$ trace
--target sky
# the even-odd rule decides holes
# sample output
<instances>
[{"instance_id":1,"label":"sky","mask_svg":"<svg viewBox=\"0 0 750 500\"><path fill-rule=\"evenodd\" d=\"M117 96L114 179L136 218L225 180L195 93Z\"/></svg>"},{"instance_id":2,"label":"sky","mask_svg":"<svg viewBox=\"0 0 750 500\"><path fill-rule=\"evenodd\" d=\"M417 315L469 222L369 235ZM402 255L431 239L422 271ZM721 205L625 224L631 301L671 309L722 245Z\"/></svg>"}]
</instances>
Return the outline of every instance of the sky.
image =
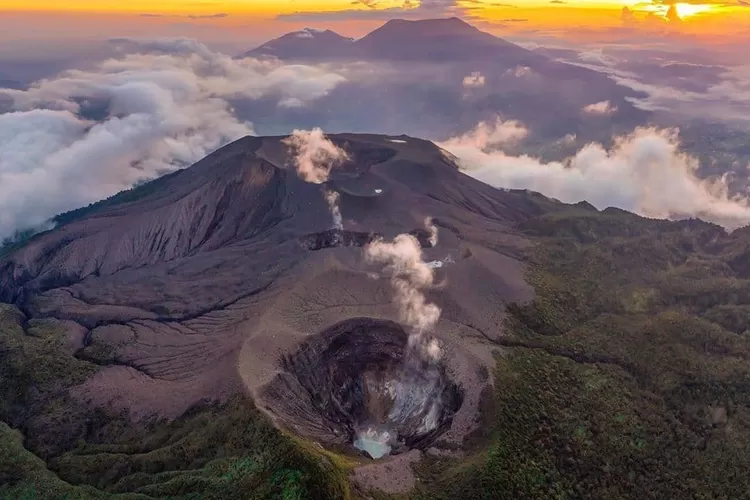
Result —
<instances>
[{"instance_id":1,"label":"sky","mask_svg":"<svg viewBox=\"0 0 750 500\"><path fill-rule=\"evenodd\" d=\"M686 0L680 3L669 0L421 0L270 0L0 0L0 41L24 42L105 38L113 33L119 36L190 36L218 46L252 46L289 31L307 26L331 28L347 36L361 36L390 18L423 18L457 16L497 35L520 38L550 37L577 42L619 42L624 28L629 32L662 33L672 37L684 37L708 45L728 45L747 38L750 27L750 0Z\"/></svg>"}]
</instances>

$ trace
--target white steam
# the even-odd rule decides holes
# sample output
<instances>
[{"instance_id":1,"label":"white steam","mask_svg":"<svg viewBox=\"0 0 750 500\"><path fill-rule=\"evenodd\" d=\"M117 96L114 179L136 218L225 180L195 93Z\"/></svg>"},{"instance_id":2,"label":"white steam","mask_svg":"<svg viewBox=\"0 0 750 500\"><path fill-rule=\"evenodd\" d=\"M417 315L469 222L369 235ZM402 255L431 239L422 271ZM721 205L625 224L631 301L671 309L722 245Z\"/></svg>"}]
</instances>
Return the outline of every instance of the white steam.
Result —
<instances>
[{"instance_id":1,"label":"white steam","mask_svg":"<svg viewBox=\"0 0 750 500\"><path fill-rule=\"evenodd\" d=\"M306 182L320 184L327 181L333 167L348 159L348 155L328 139L319 127L312 130L294 130L290 136L283 140L284 144L288 146L294 155L294 162L298 175Z\"/></svg>"},{"instance_id":2,"label":"white steam","mask_svg":"<svg viewBox=\"0 0 750 500\"><path fill-rule=\"evenodd\" d=\"M377 240L367 245L364 250L366 262L384 265L386 273L390 275L401 323L409 327L411 332L409 340L410 346L418 348L435 360L441 354L437 342L425 343L423 335L434 328L440 318L441 310L437 305L429 302L423 292L434 285L433 267L423 260L421 247L417 238L409 234L400 234L391 241ZM433 226L435 233L435 242L437 237L437 229Z\"/></svg>"},{"instance_id":3,"label":"white steam","mask_svg":"<svg viewBox=\"0 0 750 500\"><path fill-rule=\"evenodd\" d=\"M340 208L339 202L340 198L340 194L336 191L326 190L325 197L332 215L333 221L333 228L339 230L343 230L343 219Z\"/></svg>"},{"instance_id":4,"label":"white steam","mask_svg":"<svg viewBox=\"0 0 750 500\"><path fill-rule=\"evenodd\" d=\"M610 150L599 144L588 144L575 155L564 162L545 162L534 157L508 155L490 141L477 141L476 137L492 137L497 132L487 130L483 124L476 132L440 145L459 158L459 164L467 174L496 187L534 190L568 203L586 200L600 209L612 206L655 218L675 218L696 217L720 224L731 229L750 223L750 201L746 197L730 194L726 178L702 179L697 176L698 161L679 151L678 131L638 128L631 134L617 139Z\"/></svg>"},{"instance_id":5,"label":"white steam","mask_svg":"<svg viewBox=\"0 0 750 500\"><path fill-rule=\"evenodd\" d=\"M294 157L294 162L297 173L304 181L316 184L321 184L327 181L333 168L349 158L346 152L331 142L319 127L309 131L301 130L294 130L292 134L282 141L290 150ZM333 219L333 229L343 230L343 219L340 208L340 196L338 192L325 189L324 195Z\"/></svg>"},{"instance_id":6,"label":"white steam","mask_svg":"<svg viewBox=\"0 0 750 500\"><path fill-rule=\"evenodd\" d=\"M431 217L426 217L424 223L426 228L429 233L429 241L432 247L436 246L438 242L438 230Z\"/></svg>"},{"instance_id":7,"label":"white steam","mask_svg":"<svg viewBox=\"0 0 750 500\"><path fill-rule=\"evenodd\" d=\"M118 40L127 50L136 52L102 62L91 70L66 72L56 77L38 82L26 90L0 89L0 98L10 102L9 112L0 115L0 238L26 228L39 226L56 214L95 202L141 182L189 165L229 142L254 132L252 125L235 118L229 99L272 97L281 101L291 99L306 103L322 96L343 81L343 77L314 67L244 59L238 60L215 52L192 40L161 40L146 42Z\"/></svg>"}]
</instances>

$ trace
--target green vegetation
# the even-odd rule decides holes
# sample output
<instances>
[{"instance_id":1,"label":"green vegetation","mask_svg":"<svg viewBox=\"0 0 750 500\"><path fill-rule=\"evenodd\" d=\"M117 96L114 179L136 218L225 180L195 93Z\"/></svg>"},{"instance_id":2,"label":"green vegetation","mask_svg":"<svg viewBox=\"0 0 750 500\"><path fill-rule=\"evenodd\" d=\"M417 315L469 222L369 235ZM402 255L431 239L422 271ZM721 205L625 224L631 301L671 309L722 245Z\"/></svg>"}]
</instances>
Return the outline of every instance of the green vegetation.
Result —
<instances>
[{"instance_id":1,"label":"green vegetation","mask_svg":"<svg viewBox=\"0 0 750 500\"><path fill-rule=\"evenodd\" d=\"M741 230L729 235L717 226L695 221L673 223L645 219L617 210L597 212L584 204L531 219L521 228L537 245L529 256L528 278L538 294L532 304L510 306L492 388L486 392L480 429L468 440L469 454L464 459L427 457L419 466L420 483L411 497L423 500L523 498L578 499L668 498L715 499L750 498L750 326L750 230ZM61 324L51 320L28 321L12 306L0 306L0 418L0 460L0 498L23 498L320 499L353 497L348 481L349 461L275 429L248 399L238 397L222 405L202 405L172 423L156 422L141 428L120 415L102 412L83 416L61 389L80 383L98 370L97 365L71 355ZM89 359L108 360L106 348L93 345L87 350ZM53 431L66 437L61 447L46 446ZM377 493L372 498L404 498Z\"/></svg>"},{"instance_id":2,"label":"green vegetation","mask_svg":"<svg viewBox=\"0 0 750 500\"><path fill-rule=\"evenodd\" d=\"M531 305L510 307L506 334L499 343L505 346L495 373L494 391L487 399L481 434L475 437L475 453L465 461L435 460L423 467L423 498L450 499L531 498L590 499L653 498L750 498L750 351L750 339L747 335L750 283L738 261L750 243L742 230L728 236L718 227L691 220L677 223L648 220L616 210L601 212L573 207L568 211L531 220L523 229L539 243L531 258L528 275L538 295Z\"/></svg>"},{"instance_id":3,"label":"green vegetation","mask_svg":"<svg viewBox=\"0 0 750 500\"><path fill-rule=\"evenodd\" d=\"M19 432L12 429L0 421L0 499L34 500L44 498L75 499L89 499L104 498L104 495L91 488L73 486L63 481L47 468L43 461L24 448L22 436Z\"/></svg>"},{"instance_id":4,"label":"green vegetation","mask_svg":"<svg viewBox=\"0 0 750 500\"><path fill-rule=\"evenodd\" d=\"M33 229L28 229L21 231L16 231L14 235L0 240L0 259L21 248L30 241L33 236L40 233Z\"/></svg>"},{"instance_id":5,"label":"green vegetation","mask_svg":"<svg viewBox=\"0 0 750 500\"><path fill-rule=\"evenodd\" d=\"M237 398L224 405L203 407L192 412L175 422L158 424L145 435L123 440L116 444L82 444L75 449L51 461L51 466L63 478L74 484L89 484L109 493L135 492L156 498L231 498L301 500L309 498L348 498L348 481L346 475L330 455L300 443L276 430L247 399Z\"/></svg>"},{"instance_id":6,"label":"green vegetation","mask_svg":"<svg viewBox=\"0 0 750 500\"><path fill-rule=\"evenodd\" d=\"M80 383L97 371L97 366L72 356L61 322L50 320L26 321L22 313L12 306L2 304L0 310L0 499L94 499L99 498L248 499L304 500L309 498L345 499L350 497L347 474L350 464L336 455L275 429L247 398L238 397L222 405L205 405L193 409L176 421L136 425L122 415L100 411L87 415L63 390ZM20 431L26 434L25 442Z\"/></svg>"}]
</instances>

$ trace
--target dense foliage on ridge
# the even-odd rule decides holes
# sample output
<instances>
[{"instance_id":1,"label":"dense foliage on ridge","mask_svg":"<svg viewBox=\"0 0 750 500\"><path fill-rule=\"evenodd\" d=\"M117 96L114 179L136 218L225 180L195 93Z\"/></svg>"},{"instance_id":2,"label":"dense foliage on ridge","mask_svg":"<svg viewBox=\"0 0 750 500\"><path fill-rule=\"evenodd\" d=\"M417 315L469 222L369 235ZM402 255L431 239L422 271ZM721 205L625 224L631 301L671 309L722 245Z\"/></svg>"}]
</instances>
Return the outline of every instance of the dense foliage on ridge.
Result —
<instances>
[{"instance_id":1,"label":"dense foliage on ridge","mask_svg":"<svg viewBox=\"0 0 750 500\"><path fill-rule=\"evenodd\" d=\"M719 227L698 221L668 222L644 219L612 208L600 213L583 206L531 220L521 228L538 243L527 273L538 294L532 305L511 308L495 376L494 392L488 400L476 454L463 462L434 462L423 471L428 484L424 498L594 498L747 498L750 485L750 363L750 270L746 256L750 240L747 229L728 235Z\"/></svg>"},{"instance_id":2,"label":"dense foliage on ridge","mask_svg":"<svg viewBox=\"0 0 750 500\"><path fill-rule=\"evenodd\" d=\"M61 395L60 388L79 383L97 370L97 366L72 356L66 349L60 325L54 321L36 320L26 322L22 313L12 306L0 304L0 499L29 499L170 498L191 499L230 498L303 500L309 498L347 498L346 463L275 429L247 399L236 398L225 405L197 407L172 424L157 422L145 428L138 428L122 415L106 413L82 414L76 403ZM12 426L23 431L32 420L41 420L53 432L60 432L56 447L43 446L35 436L25 436ZM82 436L77 442L68 442L72 436Z\"/></svg>"},{"instance_id":3,"label":"dense foliage on ridge","mask_svg":"<svg viewBox=\"0 0 750 500\"><path fill-rule=\"evenodd\" d=\"M744 498L750 489L750 340L747 330L750 326L750 230L739 230L729 235L717 226L697 221L668 222L644 219L618 210L597 211L583 204L526 221L520 229L538 244L529 255L528 275L538 294L532 305L511 307L506 334L492 348L500 348L493 392L486 397L482 429L471 439L469 455L463 459L426 457L419 467L420 484L412 497L421 499L560 498ZM156 423L147 429L136 429L119 415L79 415L71 402L57 397L59 386L76 384L98 367L66 353L59 325L41 320L28 321L12 306L2 306L0 318L0 419L0 498L225 498L345 498L350 495L346 477L347 461L276 431L247 400L234 400L222 407L199 407L172 424ZM52 450L38 447L33 436L21 436L29 418L48 419L51 428L63 428L80 418L90 430L83 440Z\"/></svg>"}]
</instances>

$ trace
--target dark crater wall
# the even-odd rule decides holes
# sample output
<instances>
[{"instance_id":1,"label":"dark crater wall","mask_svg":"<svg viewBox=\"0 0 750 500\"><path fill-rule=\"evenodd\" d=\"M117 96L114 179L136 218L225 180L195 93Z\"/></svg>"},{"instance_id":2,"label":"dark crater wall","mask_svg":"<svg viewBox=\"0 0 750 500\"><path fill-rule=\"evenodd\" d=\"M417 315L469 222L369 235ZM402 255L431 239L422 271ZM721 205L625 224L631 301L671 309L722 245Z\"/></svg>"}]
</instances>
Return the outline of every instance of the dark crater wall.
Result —
<instances>
[{"instance_id":1,"label":"dark crater wall","mask_svg":"<svg viewBox=\"0 0 750 500\"><path fill-rule=\"evenodd\" d=\"M357 247L362 247L375 240L383 236L376 233L359 232L355 231L332 229L325 231L306 235L300 238L300 244L307 250L315 251L327 248L342 247L348 247L352 246Z\"/></svg>"},{"instance_id":2,"label":"dark crater wall","mask_svg":"<svg viewBox=\"0 0 750 500\"><path fill-rule=\"evenodd\" d=\"M386 426L397 436L391 453L396 454L415 448L426 448L449 427L463 400L462 389L451 380L442 364L417 360L407 355L408 334L397 323L369 318L353 318L337 324L301 345L297 352L282 359L281 368L285 371L276 377L263 392L263 404L286 426L301 434L328 444L351 444L359 431L371 426Z\"/></svg>"},{"instance_id":3,"label":"dark crater wall","mask_svg":"<svg viewBox=\"0 0 750 500\"><path fill-rule=\"evenodd\" d=\"M310 234L303 236L299 239L300 244L305 250L316 251L329 248L344 247L363 247L372 242L383 238L382 234L371 232L363 232L334 229L324 231ZM430 248L433 246L430 240L430 233L423 229L416 229L408 232L419 241L421 248Z\"/></svg>"}]
</instances>

